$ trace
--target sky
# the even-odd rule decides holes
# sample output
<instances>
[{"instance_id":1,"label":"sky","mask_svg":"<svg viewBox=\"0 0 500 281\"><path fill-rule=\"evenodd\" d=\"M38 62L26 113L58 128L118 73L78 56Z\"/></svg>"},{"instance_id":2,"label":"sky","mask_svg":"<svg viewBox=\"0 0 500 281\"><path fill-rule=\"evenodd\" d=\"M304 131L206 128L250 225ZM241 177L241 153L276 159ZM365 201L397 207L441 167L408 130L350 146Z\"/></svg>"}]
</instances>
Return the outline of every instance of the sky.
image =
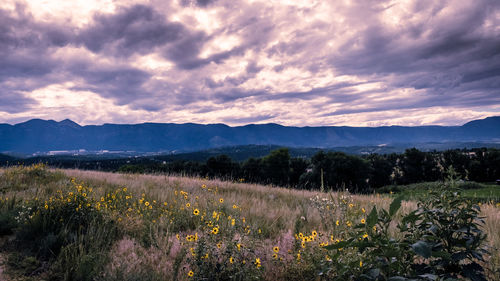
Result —
<instances>
[{"instance_id":1,"label":"sky","mask_svg":"<svg viewBox=\"0 0 500 281\"><path fill-rule=\"evenodd\" d=\"M70 1L38 0L23 1L1 0L0 5L0 123L17 123L34 118L61 120L68 118L80 124L163 122L168 123L223 123L233 126L255 123L276 123L292 126L460 125L470 120L500 115L500 0L447 1L425 0L392 1L354 0L291 0L285 1L261 0L74 0Z\"/></svg>"}]
</instances>

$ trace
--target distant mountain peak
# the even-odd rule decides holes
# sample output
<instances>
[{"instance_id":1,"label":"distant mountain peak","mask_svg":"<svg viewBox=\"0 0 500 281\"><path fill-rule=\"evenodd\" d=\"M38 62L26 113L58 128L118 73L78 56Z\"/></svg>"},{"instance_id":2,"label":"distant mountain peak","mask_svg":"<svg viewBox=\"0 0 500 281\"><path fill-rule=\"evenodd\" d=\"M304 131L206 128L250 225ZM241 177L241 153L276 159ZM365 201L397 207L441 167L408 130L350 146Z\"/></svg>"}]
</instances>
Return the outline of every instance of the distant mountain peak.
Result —
<instances>
[{"instance_id":1,"label":"distant mountain peak","mask_svg":"<svg viewBox=\"0 0 500 281\"><path fill-rule=\"evenodd\" d=\"M30 126L44 126L48 124L57 124L57 122L53 120L45 120L37 118L34 118L21 123L16 124L15 126L19 126L23 127Z\"/></svg>"},{"instance_id":2,"label":"distant mountain peak","mask_svg":"<svg viewBox=\"0 0 500 281\"><path fill-rule=\"evenodd\" d=\"M500 128L500 116L493 116L482 119L474 120L467 123L463 125L465 127L486 125L487 126L493 126L498 128L496 129Z\"/></svg>"},{"instance_id":3,"label":"distant mountain peak","mask_svg":"<svg viewBox=\"0 0 500 281\"><path fill-rule=\"evenodd\" d=\"M73 121L69 119L65 119L63 120L59 122L58 121L59 125L61 125L73 127L79 127L77 128L81 127L80 125Z\"/></svg>"}]
</instances>

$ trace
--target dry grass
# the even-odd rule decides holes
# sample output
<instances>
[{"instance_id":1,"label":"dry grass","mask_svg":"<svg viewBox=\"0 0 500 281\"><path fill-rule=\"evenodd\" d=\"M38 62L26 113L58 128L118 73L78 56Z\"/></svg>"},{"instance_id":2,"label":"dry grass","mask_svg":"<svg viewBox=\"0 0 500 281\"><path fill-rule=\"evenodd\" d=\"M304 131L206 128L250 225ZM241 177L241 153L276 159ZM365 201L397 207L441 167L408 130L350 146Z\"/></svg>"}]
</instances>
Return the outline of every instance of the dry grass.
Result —
<instances>
[{"instance_id":1,"label":"dry grass","mask_svg":"<svg viewBox=\"0 0 500 281\"><path fill-rule=\"evenodd\" d=\"M285 249L289 248L294 227L297 218L304 216L308 228L322 231L323 224L318 209L311 204L310 198L317 196L324 198L339 198L339 193L335 192L323 193L316 191L307 191L266 186L255 184L238 183L216 180L158 175L135 175L75 170L62 170L66 175L86 180L96 186L100 186L104 183L128 187L139 192L147 192L155 195L162 200L166 200L172 189L180 188L194 195L199 194L199 187L204 184L217 187L220 195L227 201L241 206L245 217L258 220L262 224L276 226L271 229L278 230L279 235L275 236L273 240L268 240L266 244L273 245L278 244ZM482 208L482 215L485 219L484 229L487 235L487 239L492 254L490 261L495 266L500 264L500 207L486 203ZM392 200L391 196L369 195L352 195L353 200L360 206L368 210L374 206L387 209ZM404 214L416 209L416 202L404 202L399 212ZM282 241L288 241L287 245Z\"/></svg>"},{"instance_id":2,"label":"dry grass","mask_svg":"<svg viewBox=\"0 0 500 281\"><path fill-rule=\"evenodd\" d=\"M169 201L173 190L179 189L187 192L193 196L204 196L207 200L206 193L200 193L200 187L204 184L211 187L216 187L220 196L227 202L240 206L248 219L257 218L264 220L269 224L279 223L285 232L293 228L295 217L307 214L306 220L313 226L320 226L318 210L309 203L309 198L317 195L324 197L329 195L313 191L306 191L276 187L272 188L262 185L230 182L217 180L209 180L201 178L194 178L156 175L136 175L75 170L62 170L66 175L84 180L94 187L102 186L108 184L119 186L124 186L138 193L147 193L161 201ZM366 207L370 204L367 200ZM331 194L336 196L336 192Z\"/></svg>"},{"instance_id":3,"label":"dry grass","mask_svg":"<svg viewBox=\"0 0 500 281\"><path fill-rule=\"evenodd\" d=\"M262 218L271 223L281 219L285 221L282 229L286 232L293 228L293 219L303 213L307 214L306 220L314 227L320 227L318 210L310 204L310 198L317 196L324 198L339 197L339 192L329 192L323 193L316 191L299 190L253 184L239 183L201 178L154 175L125 174L77 170L62 170L66 175L83 180L96 187L108 184L119 186L125 186L138 193L146 192L163 200L167 200L172 190L181 189L195 196L200 195L199 188L202 184L217 187L220 195L228 201L239 205L249 218L254 217ZM482 214L486 222L484 229L488 235L490 245L500 249L500 209L492 204L483 204L482 209ZM392 200L391 196L369 195L352 195L353 199L362 207L368 210L373 206L387 209ZM400 213L407 213L416 209L416 202L403 202Z\"/></svg>"},{"instance_id":4,"label":"dry grass","mask_svg":"<svg viewBox=\"0 0 500 281\"><path fill-rule=\"evenodd\" d=\"M255 255L261 257L263 262L272 261L272 247L278 246L284 254L292 250L296 241L294 235L298 232L311 233L312 229L327 234L324 240L328 240L335 220L346 221L360 218L374 206L387 209L392 200L392 196L370 195L353 195L341 192L330 192L308 191L207 179L158 175L146 175L109 173L94 171L70 170L56 170L67 176L82 181L94 188L95 196L100 197L110 193L119 188L125 187L138 198L146 194L148 198L154 198L160 202L166 202L170 204L176 200L175 191L185 191L200 210L209 210L213 201L223 198L228 215L234 205L238 206L239 216L246 219L249 225L265 230L259 240L259 245L255 249ZM139 274L137 280L164 280L166 276L173 276L173 263L183 246L173 233L162 233L160 229L154 229L152 235L158 244L154 247L143 246L136 238L126 236L117 242L112 251L111 261L106 274L108 280L123 280L123 274L128 275ZM500 265L500 208L490 204L482 205L482 214L485 218L484 229L488 236L487 241L493 254L488 259L491 276L499 276L492 271ZM35 196L54 193L58 189L68 184L68 179L55 182L48 191L45 185L36 183L25 189L9 191L2 196L29 198ZM352 203L355 207L347 211L350 215L346 216L346 210L334 209L326 209L310 200L317 197L319 202L333 202L332 206L340 206L339 202L344 201L344 208ZM279 267L265 267L267 280L286 280ZM404 214L416 209L416 202L403 202L399 214ZM122 225L130 230L141 228L141 221L132 219ZM180 232L180 238L185 237L190 232ZM205 186L213 191L202 190L201 186ZM293 259L294 255L290 255L288 259ZM325 217L325 213L331 214Z\"/></svg>"}]
</instances>

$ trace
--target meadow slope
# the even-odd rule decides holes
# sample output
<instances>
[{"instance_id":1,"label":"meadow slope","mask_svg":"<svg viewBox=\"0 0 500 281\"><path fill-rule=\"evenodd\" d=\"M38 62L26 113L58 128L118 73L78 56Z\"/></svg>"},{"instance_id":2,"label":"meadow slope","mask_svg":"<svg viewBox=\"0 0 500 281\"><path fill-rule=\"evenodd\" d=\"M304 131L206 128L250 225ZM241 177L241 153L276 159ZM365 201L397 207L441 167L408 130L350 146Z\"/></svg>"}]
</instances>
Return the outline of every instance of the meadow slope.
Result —
<instances>
[{"instance_id":1,"label":"meadow slope","mask_svg":"<svg viewBox=\"0 0 500 281\"><path fill-rule=\"evenodd\" d=\"M315 280L323 272L322 279L327 279L341 271L335 264L347 264L352 274L360 274L374 258L349 249L326 250L325 246L332 245L356 236L367 222L370 211L374 205L378 210L388 209L394 196L372 195L354 195L347 192L322 192L297 190L234 182L160 175L137 175L75 170L49 170L41 165L0 170L0 207L3 226L0 235L13 238L3 243L1 250L6 259L4 275L16 280L201 280L206 278L224 280ZM486 243L491 253L482 264L489 279L494 280L498 278L500 239L500 207L494 204L482 204L480 215L486 218L482 228L487 235ZM399 239L405 234L397 231L396 225L401 216L417 209L417 202L403 202L386 235ZM379 231L378 224L358 238L368 240ZM41 222L33 220L42 216ZM26 241L35 241L27 246Z\"/></svg>"}]
</instances>

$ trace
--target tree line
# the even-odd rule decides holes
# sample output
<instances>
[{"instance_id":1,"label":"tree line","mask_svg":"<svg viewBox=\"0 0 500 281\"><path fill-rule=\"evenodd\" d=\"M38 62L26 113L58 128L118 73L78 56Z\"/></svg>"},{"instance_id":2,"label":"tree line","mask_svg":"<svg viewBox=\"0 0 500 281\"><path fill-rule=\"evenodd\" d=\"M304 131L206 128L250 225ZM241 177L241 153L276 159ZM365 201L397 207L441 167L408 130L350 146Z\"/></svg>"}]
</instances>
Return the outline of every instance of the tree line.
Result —
<instances>
[{"instance_id":1,"label":"tree line","mask_svg":"<svg viewBox=\"0 0 500 281\"><path fill-rule=\"evenodd\" d=\"M287 148L282 148L273 151L267 156L260 158L250 158L242 162L236 162L226 155L211 157L205 162L181 161L169 162L129 163L122 165L117 170L121 172L142 173L159 172L224 179L305 189L318 189L322 187L326 189L337 190L346 188L354 192L369 192L384 186L443 180L447 177L447 170L452 167L461 179L479 182L493 182L500 178L500 150L489 148L424 152L414 148L408 149L403 153L397 154L372 154L359 156L346 154L342 152L320 151L309 159L303 158L292 158Z\"/></svg>"}]
</instances>

